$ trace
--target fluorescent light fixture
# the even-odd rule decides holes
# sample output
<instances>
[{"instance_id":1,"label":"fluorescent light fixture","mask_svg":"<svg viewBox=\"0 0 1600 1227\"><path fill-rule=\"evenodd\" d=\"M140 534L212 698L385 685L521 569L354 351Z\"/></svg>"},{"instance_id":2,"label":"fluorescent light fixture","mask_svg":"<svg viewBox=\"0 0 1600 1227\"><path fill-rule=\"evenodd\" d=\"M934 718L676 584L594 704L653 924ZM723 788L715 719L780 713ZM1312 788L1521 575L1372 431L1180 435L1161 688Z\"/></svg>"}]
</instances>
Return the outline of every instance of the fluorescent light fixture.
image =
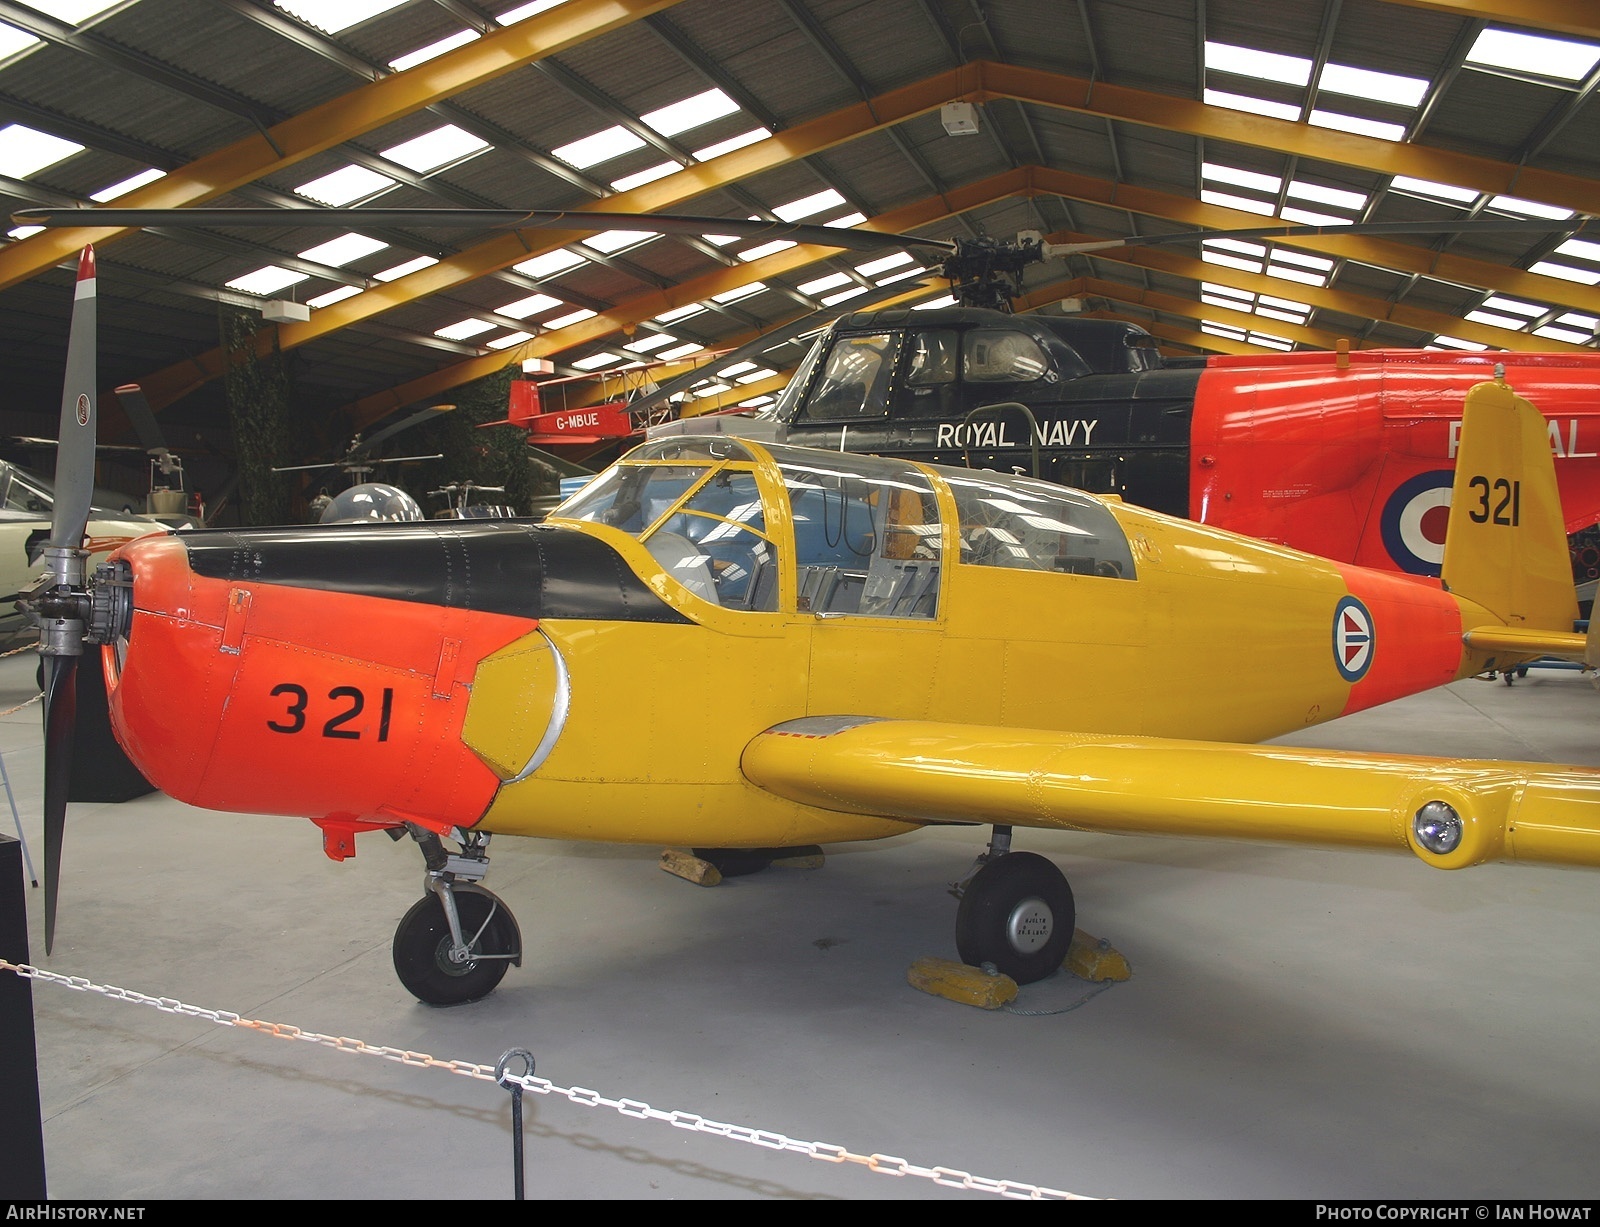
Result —
<instances>
[{"instance_id":1,"label":"fluorescent light fixture","mask_svg":"<svg viewBox=\"0 0 1600 1227\"><path fill-rule=\"evenodd\" d=\"M464 29L456 33L429 44L417 50L390 61L389 67L396 72L400 72L425 62L456 48L478 39L482 36L477 30Z\"/></svg>"},{"instance_id":2,"label":"fluorescent light fixture","mask_svg":"<svg viewBox=\"0 0 1600 1227\"><path fill-rule=\"evenodd\" d=\"M596 312L589 309L579 309L569 313L545 322L543 326L546 330L553 330L560 329L595 316Z\"/></svg>"},{"instance_id":3,"label":"fluorescent light fixture","mask_svg":"<svg viewBox=\"0 0 1600 1227\"><path fill-rule=\"evenodd\" d=\"M1274 248L1270 255L1272 260L1301 266L1326 272L1332 269L1334 261L1327 258L1309 255L1282 248Z\"/></svg>"},{"instance_id":4,"label":"fluorescent light fixture","mask_svg":"<svg viewBox=\"0 0 1600 1227\"><path fill-rule=\"evenodd\" d=\"M764 282L756 281L713 296L712 301L723 303L733 302L756 294L768 288Z\"/></svg>"},{"instance_id":5,"label":"fluorescent light fixture","mask_svg":"<svg viewBox=\"0 0 1600 1227\"><path fill-rule=\"evenodd\" d=\"M1295 180L1288 185L1287 195L1294 198L1308 200L1353 212L1358 211L1366 205L1368 198L1366 194Z\"/></svg>"},{"instance_id":6,"label":"fluorescent light fixture","mask_svg":"<svg viewBox=\"0 0 1600 1227\"><path fill-rule=\"evenodd\" d=\"M229 288L256 295L264 296L309 279L309 275L270 265L225 282Z\"/></svg>"},{"instance_id":7,"label":"fluorescent light fixture","mask_svg":"<svg viewBox=\"0 0 1600 1227\"><path fill-rule=\"evenodd\" d=\"M1260 294L1259 301L1263 304L1270 305L1288 311L1299 312L1302 316L1308 315L1312 309L1310 305L1294 300L1286 299L1266 294Z\"/></svg>"},{"instance_id":8,"label":"fluorescent light fixture","mask_svg":"<svg viewBox=\"0 0 1600 1227\"><path fill-rule=\"evenodd\" d=\"M351 286L340 286L335 289L307 300L307 305L314 308L322 308L354 296L362 292L359 287Z\"/></svg>"},{"instance_id":9,"label":"fluorescent light fixture","mask_svg":"<svg viewBox=\"0 0 1600 1227\"><path fill-rule=\"evenodd\" d=\"M875 284L882 286L887 285L916 276L927 271L923 265L914 265L909 268L897 272L889 276L875 279Z\"/></svg>"},{"instance_id":10,"label":"fluorescent light fixture","mask_svg":"<svg viewBox=\"0 0 1600 1227\"><path fill-rule=\"evenodd\" d=\"M92 194L91 199L103 203L120 197L142 186L165 176L167 172L158 169L150 168Z\"/></svg>"},{"instance_id":11,"label":"fluorescent light fixture","mask_svg":"<svg viewBox=\"0 0 1600 1227\"><path fill-rule=\"evenodd\" d=\"M911 262L913 258L909 253L899 252L855 266L858 273L870 278Z\"/></svg>"},{"instance_id":12,"label":"fluorescent light fixture","mask_svg":"<svg viewBox=\"0 0 1600 1227\"><path fill-rule=\"evenodd\" d=\"M536 279L547 278L579 266L587 262L585 258L567 249L558 249L515 264L514 269Z\"/></svg>"},{"instance_id":13,"label":"fluorescent light fixture","mask_svg":"<svg viewBox=\"0 0 1600 1227\"><path fill-rule=\"evenodd\" d=\"M362 167L351 165L294 188L297 194L329 206L342 206L367 197L394 185L393 179Z\"/></svg>"},{"instance_id":14,"label":"fluorescent light fixture","mask_svg":"<svg viewBox=\"0 0 1600 1227\"><path fill-rule=\"evenodd\" d=\"M1593 285L1600 282L1600 270L1585 269L1550 261L1540 261L1530 266L1528 272L1545 275L1576 283Z\"/></svg>"},{"instance_id":15,"label":"fluorescent light fixture","mask_svg":"<svg viewBox=\"0 0 1600 1227\"><path fill-rule=\"evenodd\" d=\"M1231 339L1243 341L1247 335L1245 330L1228 325L1220 324L1208 321L1201 321L1201 331L1208 334L1225 337Z\"/></svg>"},{"instance_id":16,"label":"fluorescent light fixture","mask_svg":"<svg viewBox=\"0 0 1600 1227\"><path fill-rule=\"evenodd\" d=\"M835 273L796 286L800 293L807 295L813 295L847 284L851 279L846 273Z\"/></svg>"},{"instance_id":17,"label":"fluorescent light fixture","mask_svg":"<svg viewBox=\"0 0 1600 1227\"><path fill-rule=\"evenodd\" d=\"M464 340L495 329L497 325L492 322L470 317L435 330L433 335L450 340Z\"/></svg>"},{"instance_id":18,"label":"fluorescent light fixture","mask_svg":"<svg viewBox=\"0 0 1600 1227\"><path fill-rule=\"evenodd\" d=\"M866 293L867 288L858 285L823 297L821 301L824 306L831 306Z\"/></svg>"},{"instance_id":19,"label":"fluorescent light fixture","mask_svg":"<svg viewBox=\"0 0 1600 1227\"><path fill-rule=\"evenodd\" d=\"M952 294L943 296L918 305L912 309L919 310L927 310L956 305L958 300Z\"/></svg>"},{"instance_id":20,"label":"fluorescent light fixture","mask_svg":"<svg viewBox=\"0 0 1600 1227\"><path fill-rule=\"evenodd\" d=\"M396 280L416 271L438 263L438 259L427 256L418 256L410 260L386 270L373 274L375 280L382 282L388 282Z\"/></svg>"},{"instance_id":21,"label":"fluorescent light fixture","mask_svg":"<svg viewBox=\"0 0 1600 1227\"><path fill-rule=\"evenodd\" d=\"M1426 348L1443 348L1470 351L1482 351L1488 349L1487 345L1442 334L1435 336L1433 343Z\"/></svg>"},{"instance_id":22,"label":"fluorescent light fixture","mask_svg":"<svg viewBox=\"0 0 1600 1227\"><path fill-rule=\"evenodd\" d=\"M1489 28L1482 31L1466 57L1466 64L1502 68L1537 76L1577 82L1586 78L1600 57L1600 50L1590 44L1582 44L1559 38Z\"/></svg>"},{"instance_id":23,"label":"fluorescent light fixture","mask_svg":"<svg viewBox=\"0 0 1600 1227\"><path fill-rule=\"evenodd\" d=\"M699 342L689 342L670 349L663 350L656 356L663 360L676 360L700 351L704 348Z\"/></svg>"},{"instance_id":24,"label":"fluorescent light fixture","mask_svg":"<svg viewBox=\"0 0 1600 1227\"><path fill-rule=\"evenodd\" d=\"M840 193L830 188L776 207L771 211L782 220L792 222L844 205L846 201Z\"/></svg>"},{"instance_id":25,"label":"fluorescent light fixture","mask_svg":"<svg viewBox=\"0 0 1600 1227\"><path fill-rule=\"evenodd\" d=\"M1331 63L1326 63L1319 77L1319 90L1400 106L1415 107L1419 105L1426 93L1429 84L1427 80Z\"/></svg>"},{"instance_id":26,"label":"fluorescent light fixture","mask_svg":"<svg viewBox=\"0 0 1600 1227\"><path fill-rule=\"evenodd\" d=\"M0 61L38 43L42 40L8 25L0 24Z\"/></svg>"},{"instance_id":27,"label":"fluorescent light fixture","mask_svg":"<svg viewBox=\"0 0 1600 1227\"><path fill-rule=\"evenodd\" d=\"M848 228L853 227L867 220L866 215L858 212L852 212L822 224L832 228Z\"/></svg>"},{"instance_id":28,"label":"fluorescent light fixture","mask_svg":"<svg viewBox=\"0 0 1600 1227\"><path fill-rule=\"evenodd\" d=\"M1480 305L1485 308L1498 311L1507 311L1532 318L1545 315L1550 308L1492 294Z\"/></svg>"},{"instance_id":29,"label":"fluorescent light fixture","mask_svg":"<svg viewBox=\"0 0 1600 1227\"><path fill-rule=\"evenodd\" d=\"M739 109L737 104L720 89L713 88L680 101L644 114L640 118L647 125L663 136L673 136L735 112Z\"/></svg>"},{"instance_id":30,"label":"fluorescent light fixture","mask_svg":"<svg viewBox=\"0 0 1600 1227\"><path fill-rule=\"evenodd\" d=\"M1211 248L1259 258L1265 257L1267 250L1264 244L1228 238L1202 240L1202 248Z\"/></svg>"},{"instance_id":31,"label":"fluorescent light fixture","mask_svg":"<svg viewBox=\"0 0 1600 1227\"><path fill-rule=\"evenodd\" d=\"M0 173L15 179L22 179L61 161L85 148L82 144L61 138L18 124L9 124L0 128Z\"/></svg>"},{"instance_id":32,"label":"fluorescent light fixture","mask_svg":"<svg viewBox=\"0 0 1600 1227\"><path fill-rule=\"evenodd\" d=\"M758 142L771 136L770 130L762 126L750 130L707 147L693 151L693 155L697 161L708 161L733 151Z\"/></svg>"},{"instance_id":33,"label":"fluorescent light fixture","mask_svg":"<svg viewBox=\"0 0 1600 1227\"><path fill-rule=\"evenodd\" d=\"M700 313L706 310L703 305L696 303L675 308L652 317L654 322L668 323L683 319Z\"/></svg>"},{"instance_id":34,"label":"fluorescent light fixture","mask_svg":"<svg viewBox=\"0 0 1600 1227\"><path fill-rule=\"evenodd\" d=\"M582 241L584 245L603 253L610 254L640 245L661 236L655 232L622 230L600 232Z\"/></svg>"},{"instance_id":35,"label":"fluorescent light fixture","mask_svg":"<svg viewBox=\"0 0 1600 1227\"><path fill-rule=\"evenodd\" d=\"M122 0L27 0L27 6L66 23L76 26L122 2Z\"/></svg>"},{"instance_id":36,"label":"fluorescent light fixture","mask_svg":"<svg viewBox=\"0 0 1600 1227\"><path fill-rule=\"evenodd\" d=\"M738 375L755 369L756 363L749 361L742 361L716 371L717 375L724 378L732 378Z\"/></svg>"},{"instance_id":37,"label":"fluorescent light fixture","mask_svg":"<svg viewBox=\"0 0 1600 1227\"><path fill-rule=\"evenodd\" d=\"M1239 196L1210 189L1201 188L1200 196L1201 202L1267 216L1272 214L1275 202Z\"/></svg>"},{"instance_id":38,"label":"fluorescent light fixture","mask_svg":"<svg viewBox=\"0 0 1600 1227\"><path fill-rule=\"evenodd\" d=\"M1292 121L1299 121L1300 107L1208 88L1203 91L1203 101L1208 105Z\"/></svg>"},{"instance_id":39,"label":"fluorescent light fixture","mask_svg":"<svg viewBox=\"0 0 1600 1227\"><path fill-rule=\"evenodd\" d=\"M774 398L769 395L759 395L739 402L741 407L754 408L758 408L774 402Z\"/></svg>"},{"instance_id":40,"label":"fluorescent light fixture","mask_svg":"<svg viewBox=\"0 0 1600 1227\"><path fill-rule=\"evenodd\" d=\"M1247 302L1241 303L1235 300L1202 291L1201 302L1208 305L1233 309L1250 309L1251 304Z\"/></svg>"},{"instance_id":41,"label":"fluorescent light fixture","mask_svg":"<svg viewBox=\"0 0 1600 1227\"><path fill-rule=\"evenodd\" d=\"M1258 274L1263 270L1260 260L1251 260L1202 247L1201 256L1203 262L1215 265Z\"/></svg>"},{"instance_id":42,"label":"fluorescent light fixture","mask_svg":"<svg viewBox=\"0 0 1600 1227\"><path fill-rule=\"evenodd\" d=\"M44 231L45 227L38 225L25 225L15 227L8 231L8 237L19 240Z\"/></svg>"},{"instance_id":43,"label":"fluorescent light fixture","mask_svg":"<svg viewBox=\"0 0 1600 1227\"><path fill-rule=\"evenodd\" d=\"M708 384L697 387L691 394L696 398L702 398L719 395L724 392L732 390L732 385L714 381Z\"/></svg>"},{"instance_id":44,"label":"fluorescent light fixture","mask_svg":"<svg viewBox=\"0 0 1600 1227\"><path fill-rule=\"evenodd\" d=\"M554 8L565 0L531 0L531 2L516 7L500 15L495 19L503 26L508 26Z\"/></svg>"},{"instance_id":45,"label":"fluorescent light fixture","mask_svg":"<svg viewBox=\"0 0 1600 1227\"><path fill-rule=\"evenodd\" d=\"M1472 189L1468 189L1402 175L1396 175L1391 182L1391 189L1407 193L1459 204L1468 204L1476 200L1480 193Z\"/></svg>"},{"instance_id":46,"label":"fluorescent light fixture","mask_svg":"<svg viewBox=\"0 0 1600 1227\"><path fill-rule=\"evenodd\" d=\"M786 240L773 240L736 254L741 261L753 261L797 245L792 241Z\"/></svg>"},{"instance_id":47,"label":"fluorescent light fixture","mask_svg":"<svg viewBox=\"0 0 1600 1227\"><path fill-rule=\"evenodd\" d=\"M1285 220L1312 226L1325 226L1348 225L1352 220L1348 217L1343 217L1292 207L1286 207L1280 211L1279 216Z\"/></svg>"},{"instance_id":48,"label":"fluorescent light fixture","mask_svg":"<svg viewBox=\"0 0 1600 1227\"><path fill-rule=\"evenodd\" d=\"M1259 316L1296 324L1303 324L1307 321L1305 316L1265 306L1258 306L1253 312Z\"/></svg>"},{"instance_id":49,"label":"fluorescent light fixture","mask_svg":"<svg viewBox=\"0 0 1600 1227\"><path fill-rule=\"evenodd\" d=\"M559 306L564 305L562 300L546 294L536 293L530 296L514 301L499 308L496 313L516 319L523 319L536 313Z\"/></svg>"},{"instance_id":50,"label":"fluorescent light fixture","mask_svg":"<svg viewBox=\"0 0 1600 1227\"><path fill-rule=\"evenodd\" d=\"M1403 125L1384 122L1318 109L1311 112L1308 120L1312 125L1390 141L1400 141L1404 138L1405 130Z\"/></svg>"},{"instance_id":51,"label":"fluorescent light fixture","mask_svg":"<svg viewBox=\"0 0 1600 1227\"><path fill-rule=\"evenodd\" d=\"M388 247L387 243L356 233L349 233L309 248L299 253L302 258L333 267L341 267L353 261Z\"/></svg>"},{"instance_id":52,"label":"fluorescent light fixture","mask_svg":"<svg viewBox=\"0 0 1600 1227\"><path fill-rule=\"evenodd\" d=\"M1561 254L1594 261L1600 261L1600 243L1574 238L1562 242L1555 250L1555 254Z\"/></svg>"},{"instance_id":53,"label":"fluorescent light fixture","mask_svg":"<svg viewBox=\"0 0 1600 1227\"><path fill-rule=\"evenodd\" d=\"M622 360L622 356L614 353L602 352L572 362L571 364L575 369L588 371L596 369Z\"/></svg>"},{"instance_id":54,"label":"fluorescent light fixture","mask_svg":"<svg viewBox=\"0 0 1600 1227\"><path fill-rule=\"evenodd\" d=\"M1289 340L1272 335L1252 331L1248 336L1248 340L1252 343L1276 350L1289 351L1293 349L1293 343Z\"/></svg>"},{"instance_id":55,"label":"fluorescent light fixture","mask_svg":"<svg viewBox=\"0 0 1600 1227\"><path fill-rule=\"evenodd\" d=\"M1231 184L1264 193L1276 194L1282 186L1282 177L1246 170L1221 164L1207 163L1202 164L1202 179Z\"/></svg>"},{"instance_id":56,"label":"fluorescent light fixture","mask_svg":"<svg viewBox=\"0 0 1600 1227\"><path fill-rule=\"evenodd\" d=\"M405 0L273 0L277 7L326 33L333 34L400 6Z\"/></svg>"},{"instance_id":57,"label":"fluorescent light fixture","mask_svg":"<svg viewBox=\"0 0 1600 1227\"><path fill-rule=\"evenodd\" d=\"M1533 330L1533 335L1566 341L1576 344L1586 344L1594 339L1592 333L1585 333L1553 325L1547 325Z\"/></svg>"},{"instance_id":58,"label":"fluorescent light fixture","mask_svg":"<svg viewBox=\"0 0 1600 1227\"><path fill-rule=\"evenodd\" d=\"M624 127L618 125L581 139L556 148L551 151L554 156L580 170L595 165L644 146L645 142Z\"/></svg>"},{"instance_id":59,"label":"fluorescent light fixture","mask_svg":"<svg viewBox=\"0 0 1600 1227\"><path fill-rule=\"evenodd\" d=\"M677 342L678 338L666 333L649 333L622 347L632 352L646 354L662 347Z\"/></svg>"},{"instance_id":60,"label":"fluorescent light fixture","mask_svg":"<svg viewBox=\"0 0 1600 1227\"><path fill-rule=\"evenodd\" d=\"M1545 204L1535 201L1503 195L1496 195L1488 201L1487 207L1498 212L1543 219L1563 220L1574 216L1571 210Z\"/></svg>"},{"instance_id":61,"label":"fluorescent light fixture","mask_svg":"<svg viewBox=\"0 0 1600 1227\"><path fill-rule=\"evenodd\" d=\"M1286 268L1281 265L1269 263L1265 269L1266 275L1276 278L1316 287L1324 287L1327 282L1327 275L1309 272L1300 269Z\"/></svg>"},{"instance_id":62,"label":"fluorescent light fixture","mask_svg":"<svg viewBox=\"0 0 1600 1227\"><path fill-rule=\"evenodd\" d=\"M1312 64L1310 59L1268 52L1207 40L1204 47L1204 61L1206 69L1225 72L1299 86L1309 84Z\"/></svg>"},{"instance_id":63,"label":"fluorescent light fixture","mask_svg":"<svg viewBox=\"0 0 1600 1227\"><path fill-rule=\"evenodd\" d=\"M1558 317L1556 322L1575 326L1593 331L1600 326L1600 318L1577 312L1568 312Z\"/></svg>"},{"instance_id":64,"label":"fluorescent light fixture","mask_svg":"<svg viewBox=\"0 0 1600 1227\"><path fill-rule=\"evenodd\" d=\"M1469 321L1494 326L1511 330L1521 330L1527 326L1528 321L1510 316L1482 310L1474 310L1466 314L1464 318Z\"/></svg>"},{"instance_id":65,"label":"fluorescent light fixture","mask_svg":"<svg viewBox=\"0 0 1600 1227\"><path fill-rule=\"evenodd\" d=\"M486 342L487 348L494 350L503 350L532 339L534 334L524 331L516 331Z\"/></svg>"},{"instance_id":66,"label":"fluorescent light fixture","mask_svg":"<svg viewBox=\"0 0 1600 1227\"><path fill-rule=\"evenodd\" d=\"M777 372L771 368L757 368L736 377L736 383L745 385L760 381L767 378L775 376Z\"/></svg>"},{"instance_id":67,"label":"fluorescent light fixture","mask_svg":"<svg viewBox=\"0 0 1600 1227\"><path fill-rule=\"evenodd\" d=\"M1202 292L1239 300L1246 304L1254 302L1254 295L1223 284L1202 281L1201 286Z\"/></svg>"},{"instance_id":68,"label":"fluorescent light fixture","mask_svg":"<svg viewBox=\"0 0 1600 1227\"><path fill-rule=\"evenodd\" d=\"M610 184L615 191L621 192L667 176L681 169L680 165L673 161L666 161L632 174L621 177Z\"/></svg>"},{"instance_id":69,"label":"fluorescent light fixture","mask_svg":"<svg viewBox=\"0 0 1600 1227\"><path fill-rule=\"evenodd\" d=\"M490 148L488 143L454 125L445 125L430 132L381 151L382 156L420 173L426 173L473 156Z\"/></svg>"}]
</instances>

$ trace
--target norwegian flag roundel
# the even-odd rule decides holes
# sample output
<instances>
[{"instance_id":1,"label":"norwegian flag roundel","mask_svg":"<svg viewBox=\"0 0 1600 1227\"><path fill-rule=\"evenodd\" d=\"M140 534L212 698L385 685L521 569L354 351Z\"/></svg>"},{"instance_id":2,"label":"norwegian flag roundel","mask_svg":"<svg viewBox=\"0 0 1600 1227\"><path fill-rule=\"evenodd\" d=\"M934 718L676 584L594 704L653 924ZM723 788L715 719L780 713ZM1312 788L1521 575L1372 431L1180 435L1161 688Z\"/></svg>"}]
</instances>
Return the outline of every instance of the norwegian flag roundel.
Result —
<instances>
[{"instance_id":1,"label":"norwegian flag roundel","mask_svg":"<svg viewBox=\"0 0 1600 1227\"><path fill-rule=\"evenodd\" d=\"M1347 681L1353 683L1360 681L1366 674L1372 662L1375 640L1372 618L1364 604L1356 597L1347 595L1338 602L1334 614L1332 635L1334 662L1341 676Z\"/></svg>"}]
</instances>

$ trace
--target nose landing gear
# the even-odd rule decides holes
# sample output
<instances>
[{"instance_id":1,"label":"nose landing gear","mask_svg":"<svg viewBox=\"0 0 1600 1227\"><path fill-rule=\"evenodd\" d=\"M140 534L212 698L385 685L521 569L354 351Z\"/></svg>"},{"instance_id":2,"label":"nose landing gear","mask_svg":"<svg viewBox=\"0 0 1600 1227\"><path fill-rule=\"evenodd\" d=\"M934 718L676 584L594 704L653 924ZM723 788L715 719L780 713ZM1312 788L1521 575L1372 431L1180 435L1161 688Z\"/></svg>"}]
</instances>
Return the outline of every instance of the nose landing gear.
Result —
<instances>
[{"instance_id":1,"label":"nose landing gear","mask_svg":"<svg viewBox=\"0 0 1600 1227\"><path fill-rule=\"evenodd\" d=\"M478 883L487 872L489 836L471 831L462 835L460 854L447 853L437 834L409 823L406 828L423 852L427 868L427 894L408 911L398 925L392 945L395 970L405 988L425 1004L440 1006L461 1004L481 999L496 988L511 964L521 965L522 945L519 926L503 901Z\"/></svg>"}]
</instances>

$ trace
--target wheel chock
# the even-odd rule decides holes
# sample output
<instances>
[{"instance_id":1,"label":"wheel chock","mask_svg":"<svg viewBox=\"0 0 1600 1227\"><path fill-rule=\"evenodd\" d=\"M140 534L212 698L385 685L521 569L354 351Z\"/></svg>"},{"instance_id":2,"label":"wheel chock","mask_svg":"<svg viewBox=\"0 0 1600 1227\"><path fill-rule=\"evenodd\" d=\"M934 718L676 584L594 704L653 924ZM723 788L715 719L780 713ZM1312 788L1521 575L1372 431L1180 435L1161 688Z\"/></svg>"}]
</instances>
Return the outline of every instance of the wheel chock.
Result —
<instances>
[{"instance_id":1,"label":"wheel chock","mask_svg":"<svg viewBox=\"0 0 1600 1227\"><path fill-rule=\"evenodd\" d=\"M991 974L979 968L951 960L932 957L926 957L916 961L908 970L907 979L911 986L927 993L960 1003L992 1010L1000 1008L1016 998L1019 988L1013 978L997 972Z\"/></svg>"},{"instance_id":2,"label":"wheel chock","mask_svg":"<svg viewBox=\"0 0 1600 1227\"><path fill-rule=\"evenodd\" d=\"M1131 969L1125 957L1113 948L1106 939L1098 939L1076 928L1063 966L1074 975L1090 982L1113 981L1124 981L1131 978Z\"/></svg>"},{"instance_id":3,"label":"wheel chock","mask_svg":"<svg viewBox=\"0 0 1600 1227\"><path fill-rule=\"evenodd\" d=\"M676 849L664 849L661 854L659 864L662 870L700 886L711 887L721 883L722 875L715 865L688 852Z\"/></svg>"},{"instance_id":4,"label":"wheel chock","mask_svg":"<svg viewBox=\"0 0 1600 1227\"><path fill-rule=\"evenodd\" d=\"M770 864L770 868L787 869L813 870L823 867L825 859L821 846L810 846L776 849Z\"/></svg>"}]
</instances>

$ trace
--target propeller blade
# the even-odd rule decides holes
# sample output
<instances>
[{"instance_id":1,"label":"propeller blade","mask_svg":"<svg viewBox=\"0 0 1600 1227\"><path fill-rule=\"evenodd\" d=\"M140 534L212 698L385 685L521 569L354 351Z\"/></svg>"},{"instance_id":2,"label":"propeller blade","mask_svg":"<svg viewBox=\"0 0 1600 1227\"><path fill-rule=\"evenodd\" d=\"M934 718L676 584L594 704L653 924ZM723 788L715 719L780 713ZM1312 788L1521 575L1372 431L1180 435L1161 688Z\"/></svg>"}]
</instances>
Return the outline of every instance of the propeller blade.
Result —
<instances>
[{"instance_id":1,"label":"propeller blade","mask_svg":"<svg viewBox=\"0 0 1600 1227\"><path fill-rule=\"evenodd\" d=\"M150 227L154 226L245 227L337 226L342 227L446 227L483 230L544 228L587 231L630 230L693 235L731 235L741 238L787 239L795 242L869 251L912 246L954 250L953 242L910 235L883 233L794 222L691 216L660 213L613 213L578 210L317 208L319 207L135 209L33 207L12 213L17 224L50 227Z\"/></svg>"},{"instance_id":2,"label":"propeller blade","mask_svg":"<svg viewBox=\"0 0 1600 1227\"><path fill-rule=\"evenodd\" d=\"M45 946L47 955L52 952L60 877L60 864L70 781L77 700L76 681L79 657L75 655L41 655L45 677L44 696L45 743L44 748L44 800Z\"/></svg>"},{"instance_id":3,"label":"propeller blade","mask_svg":"<svg viewBox=\"0 0 1600 1227\"><path fill-rule=\"evenodd\" d=\"M71 316L65 379L61 408L59 444L55 478L56 493L49 544L54 547L77 549L82 543L92 501L96 447L96 281L94 248L85 247L80 257Z\"/></svg>"}]
</instances>

